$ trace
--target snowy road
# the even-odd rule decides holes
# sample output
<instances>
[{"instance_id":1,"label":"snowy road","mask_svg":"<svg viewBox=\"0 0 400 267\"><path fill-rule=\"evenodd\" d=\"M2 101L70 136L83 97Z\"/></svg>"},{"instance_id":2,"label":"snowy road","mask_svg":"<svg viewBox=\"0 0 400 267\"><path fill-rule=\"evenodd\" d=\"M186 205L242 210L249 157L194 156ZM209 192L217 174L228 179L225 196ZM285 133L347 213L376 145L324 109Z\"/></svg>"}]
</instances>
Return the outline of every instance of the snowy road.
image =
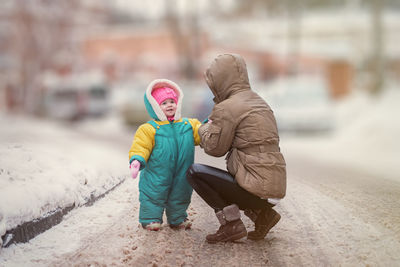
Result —
<instances>
[{"instance_id":1,"label":"snowy road","mask_svg":"<svg viewBox=\"0 0 400 267\"><path fill-rule=\"evenodd\" d=\"M138 211L137 180L130 179L91 207L80 208L71 212L62 223L56 226L27 243L9 247L1 252L0 266L173 266L368 266L400 266L400 184L395 181L372 177L333 166L324 166L295 155L285 154L288 165L288 187L287 196L275 207L282 215L282 219L264 240L256 242L248 240L243 240L237 243L209 244L204 241L205 235L218 229L217 221L211 209L194 193L189 213L193 223L193 229L188 231L175 231L166 226L161 232L147 232L138 226ZM210 158L198 152L195 161L221 167L223 160ZM253 224L245 217L245 223L250 230Z\"/></svg>"}]
</instances>

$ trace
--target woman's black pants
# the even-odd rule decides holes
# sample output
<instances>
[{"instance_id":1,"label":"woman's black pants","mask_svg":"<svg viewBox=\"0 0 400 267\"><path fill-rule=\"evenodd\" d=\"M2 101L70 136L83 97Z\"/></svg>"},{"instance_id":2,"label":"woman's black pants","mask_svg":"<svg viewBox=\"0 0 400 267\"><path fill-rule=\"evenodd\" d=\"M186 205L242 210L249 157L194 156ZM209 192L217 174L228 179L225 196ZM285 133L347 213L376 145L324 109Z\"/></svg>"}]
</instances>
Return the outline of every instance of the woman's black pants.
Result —
<instances>
[{"instance_id":1,"label":"woman's black pants","mask_svg":"<svg viewBox=\"0 0 400 267\"><path fill-rule=\"evenodd\" d=\"M257 196L252 194L241 187L239 185L233 177L228 172L211 166L200 164L192 164L187 172L187 179L189 183L201 198L210 206L215 210L215 212L222 210L223 208L232 204L237 204L240 210L251 209L259 209L263 210L272 207L273 205L269 203L267 199L262 199Z\"/></svg>"}]
</instances>

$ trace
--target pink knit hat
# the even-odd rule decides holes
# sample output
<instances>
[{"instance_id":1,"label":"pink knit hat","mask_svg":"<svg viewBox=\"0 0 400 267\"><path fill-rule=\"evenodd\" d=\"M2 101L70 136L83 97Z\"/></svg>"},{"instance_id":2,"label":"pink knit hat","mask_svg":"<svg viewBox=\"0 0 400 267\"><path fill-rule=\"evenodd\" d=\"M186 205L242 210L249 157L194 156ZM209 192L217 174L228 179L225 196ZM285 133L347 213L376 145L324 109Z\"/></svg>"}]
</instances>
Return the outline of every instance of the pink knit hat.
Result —
<instances>
[{"instance_id":1,"label":"pink knit hat","mask_svg":"<svg viewBox=\"0 0 400 267\"><path fill-rule=\"evenodd\" d=\"M176 104L178 102L177 100L178 96L175 91L171 88L167 87L162 87L160 88L154 89L151 94L157 102L159 105L164 101L169 98L174 100Z\"/></svg>"}]
</instances>

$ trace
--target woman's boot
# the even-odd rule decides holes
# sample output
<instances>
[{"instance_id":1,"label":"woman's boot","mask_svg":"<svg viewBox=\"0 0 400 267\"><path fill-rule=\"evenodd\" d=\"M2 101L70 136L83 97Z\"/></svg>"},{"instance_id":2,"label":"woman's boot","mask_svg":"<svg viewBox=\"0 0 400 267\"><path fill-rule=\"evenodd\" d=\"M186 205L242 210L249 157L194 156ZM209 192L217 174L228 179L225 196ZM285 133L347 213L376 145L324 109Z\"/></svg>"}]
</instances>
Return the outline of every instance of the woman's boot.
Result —
<instances>
[{"instance_id":1,"label":"woman's boot","mask_svg":"<svg viewBox=\"0 0 400 267\"><path fill-rule=\"evenodd\" d=\"M245 226L240 218L240 211L236 203L226 207L221 211L216 212L216 215L221 225L218 230L215 234L210 234L206 236L206 240L210 243L233 241L240 239L246 236L247 232Z\"/></svg>"},{"instance_id":2,"label":"woman's boot","mask_svg":"<svg viewBox=\"0 0 400 267\"><path fill-rule=\"evenodd\" d=\"M277 224L281 217L279 213L277 213L274 209L270 208L269 208L259 212L255 220L255 230L248 233L248 239L255 240L259 240L264 239L264 238L271 228L275 226Z\"/></svg>"},{"instance_id":3,"label":"woman's boot","mask_svg":"<svg viewBox=\"0 0 400 267\"><path fill-rule=\"evenodd\" d=\"M245 211L244 209L244 214L248 217L255 223L257 218L261 211L260 209L246 209Z\"/></svg>"}]
</instances>

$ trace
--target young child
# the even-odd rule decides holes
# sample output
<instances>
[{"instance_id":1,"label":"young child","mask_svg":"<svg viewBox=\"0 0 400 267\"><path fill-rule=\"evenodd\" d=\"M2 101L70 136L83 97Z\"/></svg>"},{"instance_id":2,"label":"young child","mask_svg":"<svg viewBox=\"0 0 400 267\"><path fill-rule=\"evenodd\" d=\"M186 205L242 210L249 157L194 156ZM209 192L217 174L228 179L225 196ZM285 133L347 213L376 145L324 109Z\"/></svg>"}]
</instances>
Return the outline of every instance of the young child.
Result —
<instances>
[{"instance_id":1,"label":"young child","mask_svg":"<svg viewBox=\"0 0 400 267\"><path fill-rule=\"evenodd\" d=\"M194 161L194 146L201 142L197 131L201 124L197 119L181 118L181 112L183 93L177 84L167 79L158 79L151 82L147 87L144 98L146 109L150 116L154 119L140 126L136 131L132 145L129 151L129 158L132 177L136 178L138 171L141 170L139 185L139 198L140 204L139 221L146 230L159 231L163 220L163 214L165 209L168 224L173 228L189 229L191 225L186 212L191 200L192 188L186 180L186 171Z\"/></svg>"}]
</instances>

